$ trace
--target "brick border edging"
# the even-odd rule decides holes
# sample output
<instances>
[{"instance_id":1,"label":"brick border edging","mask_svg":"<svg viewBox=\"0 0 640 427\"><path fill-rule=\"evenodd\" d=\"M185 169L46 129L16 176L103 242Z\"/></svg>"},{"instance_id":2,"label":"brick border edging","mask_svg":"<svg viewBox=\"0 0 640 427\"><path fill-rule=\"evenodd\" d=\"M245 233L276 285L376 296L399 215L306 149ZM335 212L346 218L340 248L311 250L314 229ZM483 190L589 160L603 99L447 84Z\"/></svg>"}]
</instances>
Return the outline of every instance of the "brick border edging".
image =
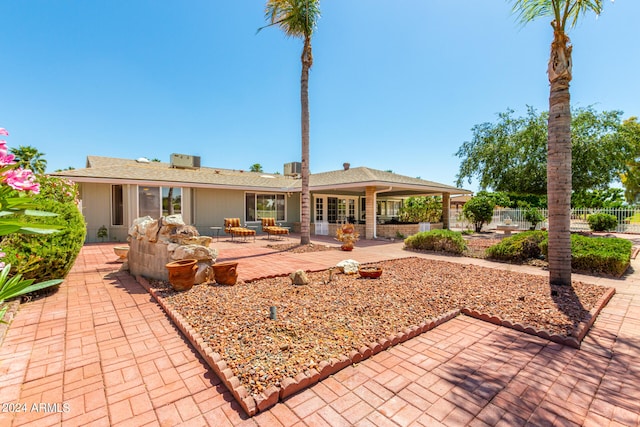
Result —
<instances>
[{"instance_id":1,"label":"brick border edging","mask_svg":"<svg viewBox=\"0 0 640 427\"><path fill-rule=\"evenodd\" d=\"M580 349L582 341L595 321L600 312L615 294L615 288L606 288L605 292L590 311L590 318L586 321L581 321L570 337L557 334L553 334L544 329L540 329L507 320L485 313L481 313L476 310L467 307L461 308L461 313L478 319L484 321L509 328L545 339L554 342L574 348Z\"/></svg>"},{"instance_id":2,"label":"brick border edging","mask_svg":"<svg viewBox=\"0 0 640 427\"><path fill-rule=\"evenodd\" d=\"M213 351L181 315L173 310L171 306L150 285L144 277L136 275L136 279L153 297L220 379L243 409L250 417L273 406L280 401L334 374L352 364L358 363L380 352L430 330L456 317L461 313L487 322L506 327L574 348L579 349L582 341L602 309L615 294L615 288L608 288L590 311L590 320L581 322L570 337L550 333L549 331L509 321L466 307L449 311L438 317L406 328L398 333L371 343L340 357L319 362L318 369L311 369L300 373L294 377L285 377L281 383L281 387L272 386L258 395L250 395L247 389L233 373L220 354ZM267 278L288 276L288 274L266 276L251 280L251 282ZM324 269L306 271L311 272L325 271Z\"/></svg>"},{"instance_id":3,"label":"brick border edging","mask_svg":"<svg viewBox=\"0 0 640 427\"><path fill-rule=\"evenodd\" d=\"M214 352L212 348L205 343L203 338L195 331L181 315L173 310L171 306L149 283L143 276L136 276L136 280L148 291L164 310L167 315L174 323L220 379L243 409L250 417L269 408L285 398L322 380L353 364L358 363L384 350L430 330L460 315L460 309L453 310L433 319L428 320L418 325L409 326L396 334L362 346L360 349L351 351L348 356L346 355L319 362L318 369L311 369L300 373L294 377L285 377L281 383L281 387L272 386L258 395L250 395L246 388L233 373L219 353Z\"/></svg>"}]
</instances>

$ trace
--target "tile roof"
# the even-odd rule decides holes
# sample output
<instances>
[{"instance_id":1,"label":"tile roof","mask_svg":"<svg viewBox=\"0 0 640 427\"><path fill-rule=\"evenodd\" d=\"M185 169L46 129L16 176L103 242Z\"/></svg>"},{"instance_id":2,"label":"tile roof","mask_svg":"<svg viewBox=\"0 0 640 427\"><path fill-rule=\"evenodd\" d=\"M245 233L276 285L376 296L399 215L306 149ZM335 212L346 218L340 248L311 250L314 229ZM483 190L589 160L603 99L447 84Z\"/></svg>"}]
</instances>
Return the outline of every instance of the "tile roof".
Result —
<instances>
[{"instance_id":1,"label":"tile roof","mask_svg":"<svg viewBox=\"0 0 640 427\"><path fill-rule=\"evenodd\" d=\"M284 175L206 167L191 169L176 168L165 162L142 162L135 160L96 156L87 156L87 168L56 172L49 175L68 178L77 182L100 182L121 183L141 182L160 185L169 183L176 185L217 188L254 189L277 191L300 191L301 181ZM356 189L361 192L365 186L392 187L398 190L409 190L415 192L446 192L458 194L470 194L470 191L443 184L365 167L352 168L320 173L310 174L310 187L312 191L339 189Z\"/></svg>"}]
</instances>

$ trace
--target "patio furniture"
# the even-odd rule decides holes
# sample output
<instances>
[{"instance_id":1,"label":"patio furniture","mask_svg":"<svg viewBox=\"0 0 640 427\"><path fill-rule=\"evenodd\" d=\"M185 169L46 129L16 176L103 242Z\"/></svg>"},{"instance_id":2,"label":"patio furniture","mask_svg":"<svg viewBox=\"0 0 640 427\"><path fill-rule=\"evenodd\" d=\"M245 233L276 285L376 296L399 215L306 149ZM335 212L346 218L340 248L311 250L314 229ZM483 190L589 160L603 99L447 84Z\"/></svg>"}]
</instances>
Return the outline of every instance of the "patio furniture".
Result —
<instances>
[{"instance_id":1,"label":"patio furniture","mask_svg":"<svg viewBox=\"0 0 640 427\"><path fill-rule=\"evenodd\" d=\"M256 235L256 230L251 229L241 226L239 218L224 218L224 229L226 233L231 235L232 239L236 236L242 237L246 240L247 236L253 236L254 240Z\"/></svg>"},{"instance_id":2,"label":"patio furniture","mask_svg":"<svg viewBox=\"0 0 640 427\"><path fill-rule=\"evenodd\" d=\"M216 241L219 241L219 234L222 229L222 227L216 226L213 226L209 227L212 231L216 233Z\"/></svg>"},{"instance_id":3,"label":"patio furniture","mask_svg":"<svg viewBox=\"0 0 640 427\"><path fill-rule=\"evenodd\" d=\"M262 231L268 234L268 238L269 240L271 235L278 236L289 235L289 228L287 227L277 226L275 222L275 218L262 218Z\"/></svg>"}]
</instances>

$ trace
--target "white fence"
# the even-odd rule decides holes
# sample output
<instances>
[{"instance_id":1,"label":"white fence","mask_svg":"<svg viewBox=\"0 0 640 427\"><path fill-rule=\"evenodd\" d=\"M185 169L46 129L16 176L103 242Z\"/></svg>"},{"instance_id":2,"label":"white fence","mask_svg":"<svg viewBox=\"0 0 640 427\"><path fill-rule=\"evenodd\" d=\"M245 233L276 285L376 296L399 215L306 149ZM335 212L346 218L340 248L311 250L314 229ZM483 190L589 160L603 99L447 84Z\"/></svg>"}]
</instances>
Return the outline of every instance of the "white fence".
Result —
<instances>
[{"instance_id":1,"label":"white fence","mask_svg":"<svg viewBox=\"0 0 640 427\"><path fill-rule=\"evenodd\" d=\"M605 213L613 215L618 219L618 225L615 232L622 233L636 233L640 234L640 208L613 208L609 209L572 209L571 220L571 231L590 231L587 221L587 215L595 213ZM504 223L507 218L511 219L512 225L518 225L520 230L528 230L531 224L524 219L524 210L520 209L500 208L496 208L493 213L493 217L490 223L483 226L483 230L495 230L497 225ZM473 229L473 225L463 218L461 210L456 212L451 212L450 221L450 227L456 229ZM546 220L536 226L538 230L542 227L549 227ZM539 209L546 219L548 215L547 209ZM635 215L638 215L633 223L630 219Z\"/></svg>"}]
</instances>

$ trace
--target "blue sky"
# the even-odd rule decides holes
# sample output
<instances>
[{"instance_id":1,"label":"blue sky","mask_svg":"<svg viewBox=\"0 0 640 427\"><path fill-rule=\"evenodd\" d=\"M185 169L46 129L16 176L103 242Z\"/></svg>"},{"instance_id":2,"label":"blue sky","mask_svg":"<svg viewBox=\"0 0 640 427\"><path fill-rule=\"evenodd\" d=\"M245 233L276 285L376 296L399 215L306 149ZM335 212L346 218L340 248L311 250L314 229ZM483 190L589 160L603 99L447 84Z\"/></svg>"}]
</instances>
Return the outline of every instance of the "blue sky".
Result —
<instances>
[{"instance_id":1,"label":"blue sky","mask_svg":"<svg viewBox=\"0 0 640 427\"><path fill-rule=\"evenodd\" d=\"M300 160L300 109L299 92L301 40L286 38L277 27L255 32L264 23L264 0L221 1L217 0L34 0L22 1L0 0L0 125L9 131L8 146L30 145L45 153L49 172L67 167L84 168L87 154L127 158L148 157L168 161L171 153L199 155L203 166L248 170L253 163L260 163L266 172L282 171L283 163ZM448 0L328 0L321 2L322 17L313 40L314 62L310 78L311 142L311 172L341 169L343 161L453 185L461 160L454 155L463 142L471 139L473 125L496 120L496 114L510 108L523 115L528 104L540 111L547 110L549 92L546 69L552 32L548 21L542 19L523 27L516 21L508 1ZM606 1L604 13L598 18L589 14L570 34L573 43L574 77L571 89L573 106L593 106L598 110L623 110L625 118L640 115L640 29L640 0ZM476 190L474 182L464 187Z\"/></svg>"}]
</instances>

